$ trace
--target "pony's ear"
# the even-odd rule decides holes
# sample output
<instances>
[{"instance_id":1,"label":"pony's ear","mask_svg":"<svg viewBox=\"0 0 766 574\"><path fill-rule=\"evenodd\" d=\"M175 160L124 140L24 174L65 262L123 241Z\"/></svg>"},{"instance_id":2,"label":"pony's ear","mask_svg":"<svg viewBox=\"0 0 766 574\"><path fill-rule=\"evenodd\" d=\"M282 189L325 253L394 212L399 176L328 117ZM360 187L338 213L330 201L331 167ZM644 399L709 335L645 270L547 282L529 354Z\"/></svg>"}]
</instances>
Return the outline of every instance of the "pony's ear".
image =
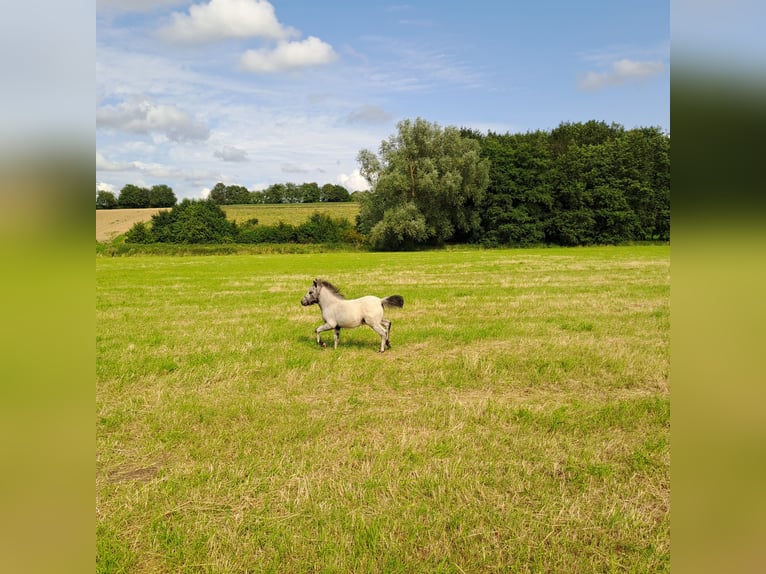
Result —
<instances>
[{"instance_id":1,"label":"pony's ear","mask_svg":"<svg viewBox=\"0 0 766 574\"><path fill-rule=\"evenodd\" d=\"M318 283L318 278L315 278L313 282L313 284L315 287Z\"/></svg>"}]
</instances>

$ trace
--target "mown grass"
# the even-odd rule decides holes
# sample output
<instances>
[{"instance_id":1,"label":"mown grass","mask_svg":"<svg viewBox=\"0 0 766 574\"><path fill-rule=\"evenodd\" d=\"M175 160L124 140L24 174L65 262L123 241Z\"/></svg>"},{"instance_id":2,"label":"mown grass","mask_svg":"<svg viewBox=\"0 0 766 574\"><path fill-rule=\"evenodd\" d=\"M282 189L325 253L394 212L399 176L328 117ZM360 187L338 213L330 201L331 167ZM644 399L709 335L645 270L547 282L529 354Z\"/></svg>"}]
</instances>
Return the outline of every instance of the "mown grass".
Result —
<instances>
[{"instance_id":1,"label":"mown grass","mask_svg":"<svg viewBox=\"0 0 766 574\"><path fill-rule=\"evenodd\" d=\"M454 250L414 253L332 253L217 256L97 258L97 413L97 572L656 572L669 570L669 249L666 245L592 248L523 250ZM406 307L386 311L393 323L391 352L376 354L379 339L370 329L342 330L340 348L321 350L314 342L313 329L322 322L317 307L301 308L300 299L316 275L332 281L349 296L403 294Z\"/></svg>"},{"instance_id":2,"label":"mown grass","mask_svg":"<svg viewBox=\"0 0 766 574\"><path fill-rule=\"evenodd\" d=\"M241 223L256 218L261 225L274 225L282 222L293 225L299 225L309 219L310 216L317 212L329 215L334 218L348 219L353 225L359 210L360 204L356 202L326 202L325 203L287 204L224 205L222 208L226 214L228 219Z\"/></svg>"}]
</instances>

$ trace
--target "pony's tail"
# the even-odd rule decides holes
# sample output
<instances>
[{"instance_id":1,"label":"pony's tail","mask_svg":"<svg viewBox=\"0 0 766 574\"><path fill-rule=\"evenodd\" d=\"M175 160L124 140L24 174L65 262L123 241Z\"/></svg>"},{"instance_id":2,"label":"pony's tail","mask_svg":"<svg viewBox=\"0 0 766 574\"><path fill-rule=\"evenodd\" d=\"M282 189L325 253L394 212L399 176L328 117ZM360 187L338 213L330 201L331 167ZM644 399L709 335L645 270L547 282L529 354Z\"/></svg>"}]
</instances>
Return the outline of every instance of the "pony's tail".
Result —
<instances>
[{"instance_id":1,"label":"pony's tail","mask_svg":"<svg viewBox=\"0 0 766 574\"><path fill-rule=\"evenodd\" d=\"M392 295L381 300L382 305L385 307L397 307L401 308L404 304L404 299L399 295Z\"/></svg>"}]
</instances>

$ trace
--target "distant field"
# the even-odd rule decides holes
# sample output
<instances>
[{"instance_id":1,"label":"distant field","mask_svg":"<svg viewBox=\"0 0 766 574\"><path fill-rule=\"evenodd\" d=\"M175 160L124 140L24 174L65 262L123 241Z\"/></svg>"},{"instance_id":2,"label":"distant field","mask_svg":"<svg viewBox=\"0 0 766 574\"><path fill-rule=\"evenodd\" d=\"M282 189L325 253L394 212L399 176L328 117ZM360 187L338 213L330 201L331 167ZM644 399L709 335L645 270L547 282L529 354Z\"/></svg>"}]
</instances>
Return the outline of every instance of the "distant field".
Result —
<instances>
[{"instance_id":1,"label":"distant field","mask_svg":"<svg viewBox=\"0 0 766 574\"><path fill-rule=\"evenodd\" d=\"M243 205L222 206L228 218L240 222L253 218L257 218L260 224L271 225L283 221L289 224L297 225L304 222L315 212L328 213L331 217L348 219L353 224L359 211L359 202L341 202L336 203L287 204Z\"/></svg>"},{"instance_id":2,"label":"distant field","mask_svg":"<svg viewBox=\"0 0 766 574\"><path fill-rule=\"evenodd\" d=\"M217 256L96 258L96 572L668 572L670 563L670 393L669 388L670 262L668 245L561 249L497 250L462 249L409 253L332 253ZM312 332L322 322L318 307L301 308L300 299L316 276L333 281L348 296L401 294L405 308L385 311L392 324L390 352L377 354L379 339L368 327L341 331L340 348L321 350Z\"/></svg>"},{"instance_id":3,"label":"distant field","mask_svg":"<svg viewBox=\"0 0 766 574\"><path fill-rule=\"evenodd\" d=\"M96 210L96 241L108 241L119 235L128 231L137 222L150 220L152 215L162 210L154 208L146 209L126 209Z\"/></svg>"},{"instance_id":4,"label":"distant field","mask_svg":"<svg viewBox=\"0 0 766 574\"><path fill-rule=\"evenodd\" d=\"M326 213L336 218L345 218L354 223L359 209L359 204L355 202L334 203L246 205L238 205L222 206L228 218L237 222L242 222L256 217L261 224L268 225L275 224L281 221L294 225L299 224L308 219L314 212ZM96 241L108 241L121 234L126 232L137 222L150 220L152 215L156 213L159 209L117 209L113 210L96 210Z\"/></svg>"}]
</instances>

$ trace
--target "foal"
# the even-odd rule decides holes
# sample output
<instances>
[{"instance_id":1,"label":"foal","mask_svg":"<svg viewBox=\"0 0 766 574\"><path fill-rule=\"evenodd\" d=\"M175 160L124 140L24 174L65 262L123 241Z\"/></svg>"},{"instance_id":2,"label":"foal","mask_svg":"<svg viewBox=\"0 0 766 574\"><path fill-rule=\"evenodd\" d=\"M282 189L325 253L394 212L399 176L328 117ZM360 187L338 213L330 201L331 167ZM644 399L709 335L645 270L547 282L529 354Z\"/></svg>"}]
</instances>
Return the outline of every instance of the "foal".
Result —
<instances>
[{"instance_id":1,"label":"foal","mask_svg":"<svg viewBox=\"0 0 766 574\"><path fill-rule=\"evenodd\" d=\"M304 306L318 304L321 310L324 323L315 330L317 342L322 347L326 346L319 335L323 332L334 329L334 349L338 347L340 328L355 328L361 325L369 325L381 338L380 353L384 352L386 348L390 348L390 338L391 321L384 318L384 307L403 307L404 301L400 295L393 295L382 299L371 295L351 300L347 300L334 285L320 279L315 279L312 286L300 302Z\"/></svg>"}]
</instances>

